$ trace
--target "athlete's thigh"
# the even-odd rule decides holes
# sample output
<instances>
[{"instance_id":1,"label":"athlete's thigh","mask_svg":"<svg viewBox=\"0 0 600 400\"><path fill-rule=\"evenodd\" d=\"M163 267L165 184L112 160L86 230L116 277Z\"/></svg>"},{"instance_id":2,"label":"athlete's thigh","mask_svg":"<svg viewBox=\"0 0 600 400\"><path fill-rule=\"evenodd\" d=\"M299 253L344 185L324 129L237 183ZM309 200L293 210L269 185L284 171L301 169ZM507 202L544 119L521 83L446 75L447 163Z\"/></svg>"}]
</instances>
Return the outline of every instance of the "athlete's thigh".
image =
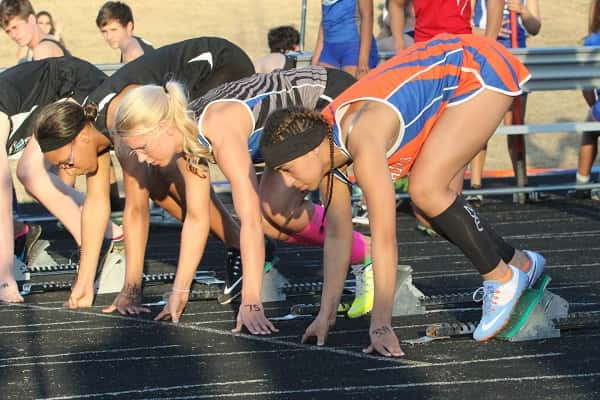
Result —
<instances>
[{"instance_id":1,"label":"athlete's thigh","mask_svg":"<svg viewBox=\"0 0 600 400\"><path fill-rule=\"evenodd\" d=\"M512 98L506 95L486 89L471 99L461 104L446 108L439 119L434 125L419 154L411 172L411 179L427 179L438 185L448 185L459 172L481 149L493 134L502 119L503 115L510 105Z\"/></svg>"}]
</instances>

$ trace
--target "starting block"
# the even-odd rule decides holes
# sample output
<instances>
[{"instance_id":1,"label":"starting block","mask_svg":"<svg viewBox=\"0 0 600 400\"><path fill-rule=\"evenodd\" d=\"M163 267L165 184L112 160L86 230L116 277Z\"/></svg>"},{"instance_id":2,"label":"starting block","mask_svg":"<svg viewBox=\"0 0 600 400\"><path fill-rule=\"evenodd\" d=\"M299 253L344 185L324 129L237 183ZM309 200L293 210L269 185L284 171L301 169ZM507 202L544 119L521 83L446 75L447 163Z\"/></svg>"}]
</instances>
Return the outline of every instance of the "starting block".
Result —
<instances>
[{"instance_id":1,"label":"starting block","mask_svg":"<svg viewBox=\"0 0 600 400\"><path fill-rule=\"evenodd\" d=\"M27 269L27 267L19 258L15 257L14 256L13 269L13 276L17 282L19 282L26 281L30 279L30 274Z\"/></svg>"},{"instance_id":2,"label":"starting block","mask_svg":"<svg viewBox=\"0 0 600 400\"><path fill-rule=\"evenodd\" d=\"M532 289L527 289L521 297L515 308L507 326L496 338L514 342L520 341L535 340L560 337L560 328L556 326L555 321L564 318L568 317L569 306L568 302L564 299L546 289L552 279L547 275L542 275Z\"/></svg>"},{"instance_id":3,"label":"starting block","mask_svg":"<svg viewBox=\"0 0 600 400\"><path fill-rule=\"evenodd\" d=\"M100 271L98 271L97 279L94 284L96 294L119 293L123 287L125 279L125 274L126 270L125 265L125 254L124 241L117 241L115 242L111 242L110 247L101 261L99 265Z\"/></svg>"},{"instance_id":4,"label":"starting block","mask_svg":"<svg viewBox=\"0 0 600 400\"><path fill-rule=\"evenodd\" d=\"M278 261L272 261L269 266L265 265L265 271L263 277L263 282L261 298L263 302L285 301L287 297L282 289L285 285L289 284L289 280L284 277L275 267L274 264Z\"/></svg>"},{"instance_id":5,"label":"starting block","mask_svg":"<svg viewBox=\"0 0 600 400\"><path fill-rule=\"evenodd\" d=\"M412 279L412 267L408 265L397 265L396 289L392 314L393 316L416 315L425 313L425 306L421 303L425 296L419 289L414 286Z\"/></svg>"},{"instance_id":6,"label":"starting block","mask_svg":"<svg viewBox=\"0 0 600 400\"><path fill-rule=\"evenodd\" d=\"M27 257L29 265L53 265L57 264L56 260L49 254L47 250L50 245L50 241L39 239L33 244L29 253Z\"/></svg>"}]
</instances>

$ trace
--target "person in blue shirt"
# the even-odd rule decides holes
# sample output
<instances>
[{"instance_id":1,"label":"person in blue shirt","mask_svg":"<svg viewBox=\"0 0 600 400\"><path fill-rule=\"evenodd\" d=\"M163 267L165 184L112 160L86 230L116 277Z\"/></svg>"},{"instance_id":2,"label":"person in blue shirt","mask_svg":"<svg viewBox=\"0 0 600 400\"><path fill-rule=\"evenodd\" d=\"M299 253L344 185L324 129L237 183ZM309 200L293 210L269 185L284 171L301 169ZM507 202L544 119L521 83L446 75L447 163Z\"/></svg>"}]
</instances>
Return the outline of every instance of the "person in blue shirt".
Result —
<instances>
[{"instance_id":1,"label":"person in blue shirt","mask_svg":"<svg viewBox=\"0 0 600 400\"><path fill-rule=\"evenodd\" d=\"M312 64L333 68L337 68L349 73L358 79L368 72L368 70L377 66L379 58L373 32L373 0L322 0L322 18L313 57Z\"/></svg>"}]
</instances>

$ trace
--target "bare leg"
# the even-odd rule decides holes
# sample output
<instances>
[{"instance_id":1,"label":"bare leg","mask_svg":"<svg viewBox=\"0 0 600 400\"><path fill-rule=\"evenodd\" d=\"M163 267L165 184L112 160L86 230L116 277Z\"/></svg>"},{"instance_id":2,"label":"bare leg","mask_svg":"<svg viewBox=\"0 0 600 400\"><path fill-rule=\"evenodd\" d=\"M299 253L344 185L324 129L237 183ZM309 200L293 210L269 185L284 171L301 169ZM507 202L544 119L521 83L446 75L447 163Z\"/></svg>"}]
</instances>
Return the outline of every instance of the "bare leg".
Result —
<instances>
[{"instance_id":1,"label":"bare leg","mask_svg":"<svg viewBox=\"0 0 600 400\"><path fill-rule=\"evenodd\" d=\"M516 178L518 176L517 167L518 163L522 162L525 169L525 180L524 184L527 184L526 167L527 169L526 154L526 147L524 135L507 135L507 145L513 169ZM524 118L526 109L527 97L528 96L522 95L518 102L513 102L513 106L511 108L506 114L504 118L504 125L510 125L516 123L520 124L524 123ZM514 120L514 108L516 104L520 104L521 108L520 113L521 121Z\"/></svg>"},{"instance_id":2,"label":"bare leg","mask_svg":"<svg viewBox=\"0 0 600 400\"><path fill-rule=\"evenodd\" d=\"M471 187L481 187L482 183L482 177L486 158L487 154L487 144L473 159L471 162L471 176L470 183Z\"/></svg>"},{"instance_id":3,"label":"bare leg","mask_svg":"<svg viewBox=\"0 0 600 400\"><path fill-rule=\"evenodd\" d=\"M446 109L433 129L413 167L409 187L411 197L417 206L429 218L439 215L450 207L456 198L457 192L451 186L452 181L490 138L512 100L511 97L488 90L484 91L468 102ZM508 272L508 266L501 260L492 271L482 275L483 279L498 279L505 276ZM455 151L450 152L441 150L450 148ZM455 143L462 143L459 148Z\"/></svg>"},{"instance_id":4,"label":"bare leg","mask_svg":"<svg viewBox=\"0 0 600 400\"><path fill-rule=\"evenodd\" d=\"M580 176L589 177L591 173L592 166L597 156L598 146L598 139L600 136L600 132L590 132L588 133L583 133L581 137L581 143L579 151L578 163L578 167L577 172Z\"/></svg>"}]
</instances>

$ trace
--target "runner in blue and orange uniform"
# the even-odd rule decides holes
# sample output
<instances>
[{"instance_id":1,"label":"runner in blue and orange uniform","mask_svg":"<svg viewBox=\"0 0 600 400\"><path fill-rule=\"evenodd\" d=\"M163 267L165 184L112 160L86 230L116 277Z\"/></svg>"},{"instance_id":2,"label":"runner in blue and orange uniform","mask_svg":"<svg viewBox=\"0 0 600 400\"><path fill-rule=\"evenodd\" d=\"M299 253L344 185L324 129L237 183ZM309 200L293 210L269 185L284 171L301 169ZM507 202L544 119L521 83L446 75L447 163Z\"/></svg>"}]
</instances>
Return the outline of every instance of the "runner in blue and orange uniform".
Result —
<instances>
[{"instance_id":1,"label":"runner in blue and orange uniform","mask_svg":"<svg viewBox=\"0 0 600 400\"><path fill-rule=\"evenodd\" d=\"M462 179L465 166L492 134L514 97L522 93L521 85L531 77L525 67L502 46L492 40L476 36L443 34L408 48L374 70L341 94L320 114L299 109L284 109L273 112L266 122L261 143L261 152L268 166L280 172L286 185L304 190L314 190L320 186L326 192L328 228L324 252L334 252L341 258L349 258L352 227L349 194L342 180L332 178L336 169L342 170L351 164L358 183L362 189L368 206L372 237L372 255L375 278L375 300L370 325L371 351L396 356L403 355L391 326L397 259L394 188L392 180L410 173L409 192L414 203L437 231L460 248L478 270L484 280L483 285L475 294L483 299L483 316L473 336L478 341L488 340L501 331L524 290L538 279L544 267L545 259L535 252L516 250L497 235L462 198L452 186L458 176ZM328 270L327 263L320 313L304 334L304 339L314 336L322 343L333 320L346 275L346 270Z\"/></svg>"}]
</instances>

